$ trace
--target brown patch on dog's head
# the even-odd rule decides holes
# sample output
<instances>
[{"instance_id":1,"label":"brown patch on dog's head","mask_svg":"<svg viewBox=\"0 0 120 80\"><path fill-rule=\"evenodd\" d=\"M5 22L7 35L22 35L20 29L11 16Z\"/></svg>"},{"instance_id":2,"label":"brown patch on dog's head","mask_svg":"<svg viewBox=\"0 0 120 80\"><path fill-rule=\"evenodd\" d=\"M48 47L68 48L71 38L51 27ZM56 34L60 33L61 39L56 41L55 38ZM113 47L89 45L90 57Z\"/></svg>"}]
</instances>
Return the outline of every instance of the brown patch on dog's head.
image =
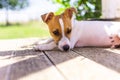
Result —
<instances>
[{"instance_id":1,"label":"brown patch on dog's head","mask_svg":"<svg viewBox=\"0 0 120 80\"><path fill-rule=\"evenodd\" d=\"M58 15L54 15L54 13L52 12L45 14L41 16L43 21L48 25L49 31L55 42L58 43L58 42L62 36L61 34L62 32L61 31L61 27L59 21L60 16Z\"/></svg>"},{"instance_id":2,"label":"brown patch on dog's head","mask_svg":"<svg viewBox=\"0 0 120 80\"><path fill-rule=\"evenodd\" d=\"M47 23L54 17L54 13L52 12L48 13L47 13L41 16L42 20L46 23Z\"/></svg>"},{"instance_id":3,"label":"brown patch on dog's head","mask_svg":"<svg viewBox=\"0 0 120 80\"><path fill-rule=\"evenodd\" d=\"M72 25L71 18L73 17L73 13L77 13L76 9L73 7L69 8L68 8L62 13L64 14L60 14L64 17L62 17L64 24L64 30L65 34L69 39L70 37L70 36L72 29Z\"/></svg>"},{"instance_id":4,"label":"brown patch on dog's head","mask_svg":"<svg viewBox=\"0 0 120 80\"><path fill-rule=\"evenodd\" d=\"M76 9L73 7L69 8L67 8L64 12L65 16L71 19L73 15L73 13L77 13Z\"/></svg>"}]
</instances>

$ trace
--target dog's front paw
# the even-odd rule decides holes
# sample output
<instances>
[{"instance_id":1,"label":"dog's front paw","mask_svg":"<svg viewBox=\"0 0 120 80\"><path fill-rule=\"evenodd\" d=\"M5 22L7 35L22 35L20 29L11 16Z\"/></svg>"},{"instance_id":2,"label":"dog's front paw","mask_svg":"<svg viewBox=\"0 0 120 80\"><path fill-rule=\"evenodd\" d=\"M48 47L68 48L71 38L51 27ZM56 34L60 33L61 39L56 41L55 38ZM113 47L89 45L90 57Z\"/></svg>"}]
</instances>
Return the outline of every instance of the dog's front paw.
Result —
<instances>
[{"instance_id":1,"label":"dog's front paw","mask_svg":"<svg viewBox=\"0 0 120 80\"><path fill-rule=\"evenodd\" d=\"M33 50L37 51L41 51L44 50L43 46L41 45L37 45L33 47Z\"/></svg>"},{"instance_id":2,"label":"dog's front paw","mask_svg":"<svg viewBox=\"0 0 120 80\"><path fill-rule=\"evenodd\" d=\"M50 50L54 49L56 46L55 42L51 42L47 44L41 44L34 46L34 48L33 49L37 51Z\"/></svg>"}]
</instances>

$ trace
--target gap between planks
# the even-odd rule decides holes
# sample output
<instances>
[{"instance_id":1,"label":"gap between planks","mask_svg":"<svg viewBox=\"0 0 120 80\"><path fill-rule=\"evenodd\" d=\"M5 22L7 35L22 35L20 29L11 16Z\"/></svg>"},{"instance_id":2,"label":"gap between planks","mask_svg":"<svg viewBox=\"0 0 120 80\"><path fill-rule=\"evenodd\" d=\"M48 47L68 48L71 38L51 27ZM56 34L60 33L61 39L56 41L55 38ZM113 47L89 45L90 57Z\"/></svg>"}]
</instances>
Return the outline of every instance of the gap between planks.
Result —
<instances>
[{"instance_id":1,"label":"gap between planks","mask_svg":"<svg viewBox=\"0 0 120 80\"><path fill-rule=\"evenodd\" d=\"M57 68L55 64L51 59L46 53L48 52L44 51L43 52L44 54L48 59L51 63L57 70L64 78L66 80L68 80L59 68Z\"/></svg>"}]
</instances>

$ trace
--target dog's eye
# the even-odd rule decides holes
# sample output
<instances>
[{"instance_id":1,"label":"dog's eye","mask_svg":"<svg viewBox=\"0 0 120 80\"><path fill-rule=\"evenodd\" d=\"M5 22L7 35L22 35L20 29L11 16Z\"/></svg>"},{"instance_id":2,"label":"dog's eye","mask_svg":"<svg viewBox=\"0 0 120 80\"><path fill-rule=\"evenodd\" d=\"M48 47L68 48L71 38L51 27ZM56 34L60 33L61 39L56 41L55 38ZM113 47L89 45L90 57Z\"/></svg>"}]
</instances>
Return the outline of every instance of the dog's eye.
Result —
<instances>
[{"instance_id":1,"label":"dog's eye","mask_svg":"<svg viewBox=\"0 0 120 80\"><path fill-rule=\"evenodd\" d=\"M54 30L56 31L53 31L53 34L57 36L61 35L60 34L58 30Z\"/></svg>"},{"instance_id":2,"label":"dog's eye","mask_svg":"<svg viewBox=\"0 0 120 80\"><path fill-rule=\"evenodd\" d=\"M67 29L67 34L70 34L71 33L71 29Z\"/></svg>"}]
</instances>

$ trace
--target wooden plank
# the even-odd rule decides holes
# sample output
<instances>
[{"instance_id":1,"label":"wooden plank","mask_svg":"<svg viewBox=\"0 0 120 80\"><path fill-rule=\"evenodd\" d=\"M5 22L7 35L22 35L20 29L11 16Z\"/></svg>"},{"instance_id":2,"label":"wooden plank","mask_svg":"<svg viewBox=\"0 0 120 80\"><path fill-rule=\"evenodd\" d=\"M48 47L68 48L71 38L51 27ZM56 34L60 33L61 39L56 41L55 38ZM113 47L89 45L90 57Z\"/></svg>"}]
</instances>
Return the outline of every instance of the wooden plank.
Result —
<instances>
[{"instance_id":1,"label":"wooden plank","mask_svg":"<svg viewBox=\"0 0 120 80\"><path fill-rule=\"evenodd\" d=\"M112 50L108 48L79 48L75 50L74 51L83 56L87 58L88 59L84 59L82 62L84 67L85 72L84 70L84 74L86 74L86 80L119 80L120 78L120 50L116 49L112 49Z\"/></svg>"},{"instance_id":2,"label":"wooden plank","mask_svg":"<svg viewBox=\"0 0 120 80\"><path fill-rule=\"evenodd\" d=\"M8 66L12 64L12 62L11 57L13 52L15 51L0 51L0 80L6 80L6 74L8 73L10 66Z\"/></svg>"},{"instance_id":3,"label":"wooden plank","mask_svg":"<svg viewBox=\"0 0 120 80\"><path fill-rule=\"evenodd\" d=\"M28 46L34 43L39 41L41 39L37 38L28 38L24 39L12 39L4 40L0 40L0 51L3 51L14 50L18 49L24 46Z\"/></svg>"},{"instance_id":4,"label":"wooden plank","mask_svg":"<svg viewBox=\"0 0 120 80\"><path fill-rule=\"evenodd\" d=\"M81 49L77 49L74 51L85 57L98 63L109 68L114 70L118 72L120 72L120 50L116 49L102 48L79 48Z\"/></svg>"},{"instance_id":5,"label":"wooden plank","mask_svg":"<svg viewBox=\"0 0 120 80\"><path fill-rule=\"evenodd\" d=\"M52 64L42 52L36 52L32 50L17 50L17 52L16 50L12 59L14 62L14 64L11 64L9 75L7 76L7 80L64 80L64 79L54 66Z\"/></svg>"},{"instance_id":6,"label":"wooden plank","mask_svg":"<svg viewBox=\"0 0 120 80\"><path fill-rule=\"evenodd\" d=\"M83 48L81 51L81 48L79 49L74 50L78 53L76 53L71 51L69 52L58 52L52 51L46 52L46 54L52 61L56 66L61 73L67 78L65 79L72 80L119 80L120 78L120 74L117 72L113 70L112 70L106 66L103 65L93 60L90 60L95 58L96 58L96 60L99 56L103 57L101 56L102 54L97 57L97 58L95 57L98 56L94 54L101 53L105 54L107 52L105 51L101 51L101 49L96 50L96 49L91 50L93 49L91 48ZM89 59L89 58L85 56L85 54L89 54L87 55L90 56L91 59ZM119 57L118 61L120 59ZM105 62L103 61L102 61L103 63ZM96 56L92 56L93 55L94 55Z\"/></svg>"},{"instance_id":7,"label":"wooden plank","mask_svg":"<svg viewBox=\"0 0 120 80\"><path fill-rule=\"evenodd\" d=\"M82 79L81 73L82 69L80 68L81 64L80 62L85 59L85 58L79 55L74 52L70 51L71 52L66 52L56 51L58 52L54 51L48 51L50 52L46 52L46 54L52 61L56 66L60 72L64 75L67 80L82 80L81 77Z\"/></svg>"}]
</instances>

